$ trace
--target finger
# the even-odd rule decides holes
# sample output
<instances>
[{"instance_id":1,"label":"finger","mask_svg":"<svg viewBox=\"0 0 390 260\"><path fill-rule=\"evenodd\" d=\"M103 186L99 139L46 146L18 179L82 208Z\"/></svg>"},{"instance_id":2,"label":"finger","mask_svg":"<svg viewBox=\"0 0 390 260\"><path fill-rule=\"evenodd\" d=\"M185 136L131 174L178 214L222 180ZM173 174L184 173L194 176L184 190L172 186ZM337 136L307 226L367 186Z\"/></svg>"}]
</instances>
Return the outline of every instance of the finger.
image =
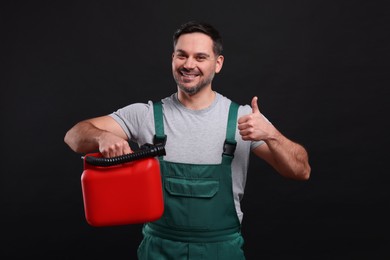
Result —
<instances>
[{"instance_id":1,"label":"finger","mask_svg":"<svg viewBox=\"0 0 390 260\"><path fill-rule=\"evenodd\" d=\"M103 154L107 156L109 158L111 158L122 155L123 154L122 151L123 150L121 146L117 144L116 144L109 146L106 151L105 150Z\"/></svg>"},{"instance_id":2,"label":"finger","mask_svg":"<svg viewBox=\"0 0 390 260\"><path fill-rule=\"evenodd\" d=\"M102 156L105 158L109 158L110 157L108 152L104 151L101 151Z\"/></svg>"},{"instance_id":3,"label":"finger","mask_svg":"<svg viewBox=\"0 0 390 260\"><path fill-rule=\"evenodd\" d=\"M113 156L120 156L126 154L127 149L129 149L129 145L127 141L123 140L114 145L112 149L113 149Z\"/></svg>"},{"instance_id":4,"label":"finger","mask_svg":"<svg viewBox=\"0 0 390 260\"><path fill-rule=\"evenodd\" d=\"M123 153L123 154L127 154L132 153L132 151L128 143L125 145L124 144Z\"/></svg>"},{"instance_id":5,"label":"finger","mask_svg":"<svg viewBox=\"0 0 390 260\"><path fill-rule=\"evenodd\" d=\"M248 118L245 114L245 116L240 117L237 122L238 122L239 125L245 123L248 119Z\"/></svg>"},{"instance_id":6,"label":"finger","mask_svg":"<svg viewBox=\"0 0 390 260\"><path fill-rule=\"evenodd\" d=\"M110 150L111 149L103 148L101 150L100 148L100 153L104 156L102 157L109 158L111 157Z\"/></svg>"},{"instance_id":7,"label":"finger","mask_svg":"<svg viewBox=\"0 0 390 260\"><path fill-rule=\"evenodd\" d=\"M258 99L257 96L254 96L252 99L251 104L253 114L254 113L260 113L260 112L257 102Z\"/></svg>"},{"instance_id":8,"label":"finger","mask_svg":"<svg viewBox=\"0 0 390 260\"><path fill-rule=\"evenodd\" d=\"M251 120L252 120L253 117L252 114L246 114L248 115L244 115L239 118L237 122L239 123L237 124L244 124Z\"/></svg>"}]
</instances>

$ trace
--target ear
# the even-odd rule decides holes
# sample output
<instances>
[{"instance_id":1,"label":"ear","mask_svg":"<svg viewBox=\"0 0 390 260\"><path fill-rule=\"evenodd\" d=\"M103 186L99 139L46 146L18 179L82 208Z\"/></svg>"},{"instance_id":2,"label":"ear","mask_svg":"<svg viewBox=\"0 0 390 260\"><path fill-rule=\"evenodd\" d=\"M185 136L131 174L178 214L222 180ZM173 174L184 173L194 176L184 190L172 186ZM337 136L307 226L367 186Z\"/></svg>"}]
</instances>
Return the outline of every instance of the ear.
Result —
<instances>
[{"instance_id":1,"label":"ear","mask_svg":"<svg viewBox=\"0 0 390 260\"><path fill-rule=\"evenodd\" d=\"M221 71L223 64L224 60L224 56L220 55L219 55L216 60L216 62L215 73L219 73Z\"/></svg>"}]
</instances>

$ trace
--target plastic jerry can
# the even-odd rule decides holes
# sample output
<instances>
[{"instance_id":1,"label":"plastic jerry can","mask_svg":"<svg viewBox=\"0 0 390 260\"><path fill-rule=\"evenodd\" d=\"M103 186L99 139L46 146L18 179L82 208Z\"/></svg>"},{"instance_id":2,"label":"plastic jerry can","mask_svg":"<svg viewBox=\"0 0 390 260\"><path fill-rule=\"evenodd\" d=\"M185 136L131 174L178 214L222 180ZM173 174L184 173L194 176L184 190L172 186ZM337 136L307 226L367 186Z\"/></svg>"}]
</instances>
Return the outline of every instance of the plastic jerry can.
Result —
<instances>
[{"instance_id":1,"label":"plastic jerry can","mask_svg":"<svg viewBox=\"0 0 390 260\"><path fill-rule=\"evenodd\" d=\"M101 153L88 154L84 156L84 170L81 176L81 180L85 217L88 223L92 226L108 226L144 223L156 220L162 216L164 209L164 205L160 167L158 159L153 157L157 154L165 154L165 150L161 147L160 150L153 153L142 151L141 154L136 152L127 156L133 156L130 160L122 157L112 158L102 158ZM96 165L95 160L103 159L103 163Z\"/></svg>"}]
</instances>

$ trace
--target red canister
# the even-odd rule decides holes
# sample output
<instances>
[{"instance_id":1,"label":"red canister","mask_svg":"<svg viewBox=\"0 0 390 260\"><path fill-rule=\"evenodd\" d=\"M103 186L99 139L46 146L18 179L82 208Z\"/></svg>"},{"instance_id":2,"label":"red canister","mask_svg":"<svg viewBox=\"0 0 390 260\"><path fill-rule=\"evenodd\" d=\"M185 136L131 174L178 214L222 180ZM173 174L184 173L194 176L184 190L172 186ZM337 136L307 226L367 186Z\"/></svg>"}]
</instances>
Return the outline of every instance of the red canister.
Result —
<instances>
[{"instance_id":1,"label":"red canister","mask_svg":"<svg viewBox=\"0 0 390 260\"><path fill-rule=\"evenodd\" d=\"M132 224L143 223L153 221L158 219L162 216L164 209L162 185L159 162L157 158L151 157L137 160L116 165L106 166L98 166L89 164L86 160L87 156L102 157L98 152L93 154L87 154L84 158L84 170L81 177L85 216L88 223L93 226L108 226Z\"/></svg>"}]
</instances>

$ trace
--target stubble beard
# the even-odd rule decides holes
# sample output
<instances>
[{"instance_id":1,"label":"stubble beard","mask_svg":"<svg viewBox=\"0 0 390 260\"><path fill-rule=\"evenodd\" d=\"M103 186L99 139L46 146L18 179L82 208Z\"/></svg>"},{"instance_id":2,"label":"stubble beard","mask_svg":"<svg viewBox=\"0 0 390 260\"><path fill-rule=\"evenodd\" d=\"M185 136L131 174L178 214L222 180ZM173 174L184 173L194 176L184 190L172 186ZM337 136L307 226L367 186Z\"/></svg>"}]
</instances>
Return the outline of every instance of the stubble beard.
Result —
<instances>
[{"instance_id":1,"label":"stubble beard","mask_svg":"<svg viewBox=\"0 0 390 260\"><path fill-rule=\"evenodd\" d=\"M191 96L196 94L200 92L202 89L211 84L215 74L214 73L204 80L200 81L199 83L194 86L189 87L184 85L185 84L181 84L180 79L177 77L180 77L180 75L178 76L174 75L174 78L180 90L181 90L185 93Z\"/></svg>"}]
</instances>

